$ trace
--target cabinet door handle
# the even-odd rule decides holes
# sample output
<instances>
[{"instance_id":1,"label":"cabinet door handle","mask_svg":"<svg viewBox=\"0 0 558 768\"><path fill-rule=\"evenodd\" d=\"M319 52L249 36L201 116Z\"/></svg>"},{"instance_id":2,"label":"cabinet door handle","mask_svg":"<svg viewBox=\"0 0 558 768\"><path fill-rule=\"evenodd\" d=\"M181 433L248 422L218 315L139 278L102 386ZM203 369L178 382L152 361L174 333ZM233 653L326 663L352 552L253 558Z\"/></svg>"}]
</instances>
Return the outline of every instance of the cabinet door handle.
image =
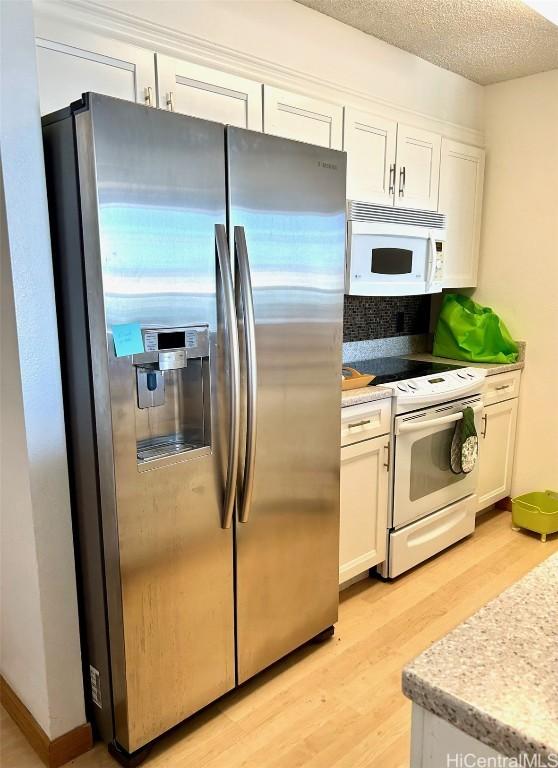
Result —
<instances>
[{"instance_id":1,"label":"cabinet door handle","mask_svg":"<svg viewBox=\"0 0 558 768\"><path fill-rule=\"evenodd\" d=\"M348 425L348 429L354 428L366 425L371 423L371 419L367 419L369 420L363 420Z\"/></svg>"},{"instance_id":2,"label":"cabinet door handle","mask_svg":"<svg viewBox=\"0 0 558 768\"><path fill-rule=\"evenodd\" d=\"M406 180L406 170L404 166L403 165L400 169L399 180L399 197L404 197L405 184Z\"/></svg>"},{"instance_id":3,"label":"cabinet door handle","mask_svg":"<svg viewBox=\"0 0 558 768\"><path fill-rule=\"evenodd\" d=\"M396 164L394 163L390 165L389 176L389 195L395 194L395 186L396 168Z\"/></svg>"},{"instance_id":4,"label":"cabinet door handle","mask_svg":"<svg viewBox=\"0 0 558 768\"><path fill-rule=\"evenodd\" d=\"M495 390L498 391L504 390L509 388L510 386L510 384L504 384L506 385L501 385L496 387Z\"/></svg>"},{"instance_id":5,"label":"cabinet door handle","mask_svg":"<svg viewBox=\"0 0 558 768\"><path fill-rule=\"evenodd\" d=\"M174 96L172 91L169 91L167 95L167 99L166 101L167 107L170 111L174 112Z\"/></svg>"},{"instance_id":6,"label":"cabinet door handle","mask_svg":"<svg viewBox=\"0 0 558 768\"><path fill-rule=\"evenodd\" d=\"M383 465L386 469L386 471L389 471L390 459L390 442L389 442L384 446L384 450L385 450L387 454L385 463Z\"/></svg>"},{"instance_id":7,"label":"cabinet door handle","mask_svg":"<svg viewBox=\"0 0 558 768\"><path fill-rule=\"evenodd\" d=\"M484 423L484 428L481 434L483 438L486 438L487 430L487 416L485 413L482 418L482 419Z\"/></svg>"},{"instance_id":8,"label":"cabinet door handle","mask_svg":"<svg viewBox=\"0 0 558 768\"><path fill-rule=\"evenodd\" d=\"M152 88L151 86L147 86L144 90L144 102L146 106L153 106L152 101Z\"/></svg>"}]
</instances>

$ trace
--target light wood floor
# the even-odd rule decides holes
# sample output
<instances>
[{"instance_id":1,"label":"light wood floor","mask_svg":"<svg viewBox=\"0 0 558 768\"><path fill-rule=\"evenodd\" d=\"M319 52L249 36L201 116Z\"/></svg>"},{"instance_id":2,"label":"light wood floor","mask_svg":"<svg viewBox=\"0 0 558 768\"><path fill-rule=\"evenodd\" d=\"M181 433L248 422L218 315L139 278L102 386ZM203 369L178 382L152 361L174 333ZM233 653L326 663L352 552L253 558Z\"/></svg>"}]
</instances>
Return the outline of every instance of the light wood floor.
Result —
<instances>
[{"instance_id":1,"label":"light wood floor","mask_svg":"<svg viewBox=\"0 0 558 768\"><path fill-rule=\"evenodd\" d=\"M334 639L322 645L301 649L164 737L155 747L144 768L387 768L407 768L409 764L410 704L399 690L402 666L549 555L558 551L558 538L544 544L529 534L511 532L508 512L490 512L479 519L475 535L390 584L374 580L361 582L342 593L339 618ZM1 768L40 768L41 764L7 714L2 710ZM105 747L99 743L92 751L72 763L77 768L114 768L115 764L108 756Z\"/></svg>"}]
</instances>

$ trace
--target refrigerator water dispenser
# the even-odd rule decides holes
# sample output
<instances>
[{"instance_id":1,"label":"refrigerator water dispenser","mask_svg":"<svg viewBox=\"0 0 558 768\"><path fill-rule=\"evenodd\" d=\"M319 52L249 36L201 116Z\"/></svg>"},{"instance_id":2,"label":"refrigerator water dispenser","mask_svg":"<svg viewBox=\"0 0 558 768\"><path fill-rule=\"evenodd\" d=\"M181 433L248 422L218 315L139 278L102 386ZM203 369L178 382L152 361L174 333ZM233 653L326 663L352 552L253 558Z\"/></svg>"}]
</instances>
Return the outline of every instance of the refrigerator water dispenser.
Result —
<instances>
[{"instance_id":1,"label":"refrigerator water dispenser","mask_svg":"<svg viewBox=\"0 0 558 768\"><path fill-rule=\"evenodd\" d=\"M208 327L204 325L179 328L148 329L143 331L145 353L132 356L135 369L137 399L135 413L137 460L139 468L151 468L169 463L174 463L178 454L210 448L210 401L209 340Z\"/></svg>"}]
</instances>

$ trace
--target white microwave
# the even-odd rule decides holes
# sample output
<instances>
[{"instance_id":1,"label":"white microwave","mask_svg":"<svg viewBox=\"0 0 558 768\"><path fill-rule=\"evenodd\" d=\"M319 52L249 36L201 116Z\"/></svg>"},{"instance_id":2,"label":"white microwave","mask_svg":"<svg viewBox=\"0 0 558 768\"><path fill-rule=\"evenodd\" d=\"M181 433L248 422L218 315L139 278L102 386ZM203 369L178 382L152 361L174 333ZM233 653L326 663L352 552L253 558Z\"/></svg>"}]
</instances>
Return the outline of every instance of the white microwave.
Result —
<instances>
[{"instance_id":1,"label":"white microwave","mask_svg":"<svg viewBox=\"0 0 558 768\"><path fill-rule=\"evenodd\" d=\"M443 286L446 231L445 215L432 212L372 205L350 201L348 208L348 227L346 269L346 293L351 295L370 296L414 295L441 292Z\"/></svg>"}]
</instances>

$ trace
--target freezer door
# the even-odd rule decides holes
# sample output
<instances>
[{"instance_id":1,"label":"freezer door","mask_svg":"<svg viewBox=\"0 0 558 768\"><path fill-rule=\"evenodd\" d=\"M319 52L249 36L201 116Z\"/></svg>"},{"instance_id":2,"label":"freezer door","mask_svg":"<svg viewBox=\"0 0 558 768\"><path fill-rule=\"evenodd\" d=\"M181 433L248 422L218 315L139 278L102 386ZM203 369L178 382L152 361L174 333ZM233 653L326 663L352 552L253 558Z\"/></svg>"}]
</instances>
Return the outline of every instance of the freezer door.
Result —
<instances>
[{"instance_id":1,"label":"freezer door","mask_svg":"<svg viewBox=\"0 0 558 768\"><path fill-rule=\"evenodd\" d=\"M216 266L216 225L226 223L224 126L91 94L89 109L76 115L86 283L102 505L116 740L131 753L234 686L233 530L223 528L224 467L227 463L226 428L226 393L217 386L231 380L218 353L227 339L218 338L218 307L222 307L220 273ZM140 324L146 352L138 351L129 324Z\"/></svg>"},{"instance_id":2,"label":"freezer door","mask_svg":"<svg viewBox=\"0 0 558 768\"><path fill-rule=\"evenodd\" d=\"M253 411L256 444L251 502L236 527L237 677L242 682L337 621L338 591L339 469L340 382L345 230L345 153L243 130L227 128L230 235L232 240L235 227L243 227L253 294L257 391L253 410L244 398L242 444L246 456L246 414ZM250 378L245 359L250 351L250 335L241 321L241 388L244 393ZM237 250L243 239L236 237Z\"/></svg>"}]
</instances>

